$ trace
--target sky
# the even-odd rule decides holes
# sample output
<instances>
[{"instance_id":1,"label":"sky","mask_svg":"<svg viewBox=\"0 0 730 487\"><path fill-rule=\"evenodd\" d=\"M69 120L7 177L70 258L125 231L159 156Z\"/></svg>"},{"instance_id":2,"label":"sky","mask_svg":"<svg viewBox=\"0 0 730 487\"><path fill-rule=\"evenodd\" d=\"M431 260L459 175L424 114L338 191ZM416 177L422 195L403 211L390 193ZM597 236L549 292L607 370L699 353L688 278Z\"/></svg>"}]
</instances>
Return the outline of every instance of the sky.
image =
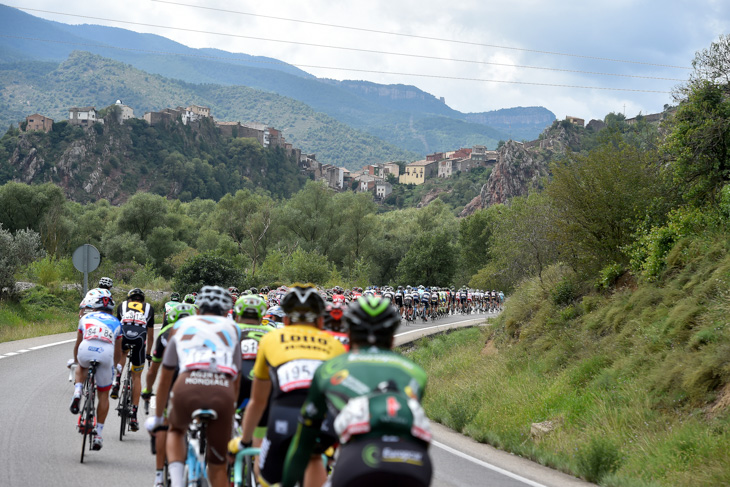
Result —
<instances>
[{"instance_id":1,"label":"sky","mask_svg":"<svg viewBox=\"0 0 730 487\"><path fill-rule=\"evenodd\" d=\"M706 48L722 34L730 34L730 2L726 0L560 0L518 0L504 1L482 0L371 0L364 2L321 0L271 0L263 3L238 0L129 0L120 1L56 0L6 1L7 5L189 29L270 39L261 40L153 27L134 26L31 11L32 15L71 24L93 23L158 34L194 48L217 48L233 52L272 57L294 65L320 66L302 69L321 78L369 80L376 83L413 85L445 100L449 106L463 112L480 112L519 106L545 106L561 119L568 115L589 119L602 119L608 112L622 112L628 117L662 111L665 104L674 104L671 91L689 77L694 52ZM516 66L529 66L549 69L530 69Z\"/></svg>"}]
</instances>

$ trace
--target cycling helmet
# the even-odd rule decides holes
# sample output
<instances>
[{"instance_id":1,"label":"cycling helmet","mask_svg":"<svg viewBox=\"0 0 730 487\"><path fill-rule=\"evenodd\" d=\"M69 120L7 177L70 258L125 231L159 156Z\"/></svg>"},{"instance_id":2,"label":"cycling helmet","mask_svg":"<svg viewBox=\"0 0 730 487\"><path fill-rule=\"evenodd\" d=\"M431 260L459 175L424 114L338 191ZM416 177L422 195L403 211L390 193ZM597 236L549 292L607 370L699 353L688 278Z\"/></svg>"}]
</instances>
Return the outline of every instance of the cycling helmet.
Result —
<instances>
[{"instance_id":1,"label":"cycling helmet","mask_svg":"<svg viewBox=\"0 0 730 487\"><path fill-rule=\"evenodd\" d=\"M246 295L240 297L236 302L234 308L234 313L244 319L252 319L260 322L267 309L267 306L263 298L257 295Z\"/></svg>"},{"instance_id":2,"label":"cycling helmet","mask_svg":"<svg viewBox=\"0 0 730 487\"><path fill-rule=\"evenodd\" d=\"M401 320L400 315L391 304L390 300L374 297L361 297L350 305L344 316L344 320L348 326L350 337L353 342L390 347L393 335Z\"/></svg>"},{"instance_id":3,"label":"cycling helmet","mask_svg":"<svg viewBox=\"0 0 730 487\"><path fill-rule=\"evenodd\" d=\"M277 322L281 322L286 314L283 309L279 306L273 306L267 310L265 316L271 316L275 318Z\"/></svg>"},{"instance_id":4,"label":"cycling helmet","mask_svg":"<svg viewBox=\"0 0 730 487\"><path fill-rule=\"evenodd\" d=\"M110 290L113 286L113 282L111 278L107 277L102 277L99 281L98 287L104 289Z\"/></svg>"},{"instance_id":5,"label":"cycling helmet","mask_svg":"<svg viewBox=\"0 0 730 487\"><path fill-rule=\"evenodd\" d=\"M237 287L233 286L232 286L228 288L228 292L231 294L239 294L239 291Z\"/></svg>"},{"instance_id":6,"label":"cycling helmet","mask_svg":"<svg viewBox=\"0 0 730 487\"><path fill-rule=\"evenodd\" d=\"M173 292L170 297L170 301L179 302L181 301L180 294L176 292Z\"/></svg>"},{"instance_id":7,"label":"cycling helmet","mask_svg":"<svg viewBox=\"0 0 730 487\"><path fill-rule=\"evenodd\" d=\"M204 286L201 290L196 299L196 304L202 313L210 313L222 316L226 315L233 305L233 302L229 292L224 288L217 286Z\"/></svg>"},{"instance_id":8,"label":"cycling helmet","mask_svg":"<svg viewBox=\"0 0 730 487\"><path fill-rule=\"evenodd\" d=\"M324 300L315 287L311 284L306 284L296 283L284 297L281 302L281 306L284 311L290 318L292 323L312 323L324 313L326 305Z\"/></svg>"},{"instance_id":9,"label":"cycling helmet","mask_svg":"<svg viewBox=\"0 0 730 487\"><path fill-rule=\"evenodd\" d=\"M102 288L97 288L89 291L81 302L79 306L80 309L94 310L101 311L112 312L114 308L114 302L110 291Z\"/></svg>"},{"instance_id":10,"label":"cycling helmet","mask_svg":"<svg viewBox=\"0 0 730 487\"><path fill-rule=\"evenodd\" d=\"M192 304L194 304L196 299L195 295L193 294L186 294L183 299L183 303Z\"/></svg>"},{"instance_id":11,"label":"cycling helmet","mask_svg":"<svg viewBox=\"0 0 730 487\"><path fill-rule=\"evenodd\" d=\"M324 329L331 330L337 332L347 332L347 327L342 323L342 318L344 314L343 307L337 304L328 304L324 316Z\"/></svg>"},{"instance_id":12,"label":"cycling helmet","mask_svg":"<svg viewBox=\"0 0 730 487\"><path fill-rule=\"evenodd\" d=\"M133 297L137 297L143 300L145 299L145 295L143 291L138 288L134 288L129 291L127 295L128 299L132 299Z\"/></svg>"},{"instance_id":13,"label":"cycling helmet","mask_svg":"<svg viewBox=\"0 0 730 487\"><path fill-rule=\"evenodd\" d=\"M178 303L173 306L167 313L167 321L168 325L177 323L176 322L180 319L184 317L191 316L195 316L197 308L194 304L182 303Z\"/></svg>"},{"instance_id":14,"label":"cycling helmet","mask_svg":"<svg viewBox=\"0 0 730 487\"><path fill-rule=\"evenodd\" d=\"M254 287L251 287L250 290L252 294L258 294L258 289Z\"/></svg>"},{"instance_id":15,"label":"cycling helmet","mask_svg":"<svg viewBox=\"0 0 730 487\"><path fill-rule=\"evenodd\" d=\"M261 293L266 294L268 294L270 292L270 288L267 286L263 286L261 289Z\"/></svg>"}]
</instances>

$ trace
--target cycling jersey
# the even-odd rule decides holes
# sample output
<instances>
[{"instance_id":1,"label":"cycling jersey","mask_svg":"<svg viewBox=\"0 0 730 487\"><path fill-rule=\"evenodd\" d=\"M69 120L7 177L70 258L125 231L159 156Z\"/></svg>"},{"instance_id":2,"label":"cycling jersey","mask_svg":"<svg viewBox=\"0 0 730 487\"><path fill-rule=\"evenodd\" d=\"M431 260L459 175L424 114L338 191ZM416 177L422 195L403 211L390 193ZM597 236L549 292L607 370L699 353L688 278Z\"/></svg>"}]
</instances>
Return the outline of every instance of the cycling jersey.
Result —
<instances>
[{"instance_id":1,"label":"cycling jersey","mask_svg":"<svg viewBox=\"0 0 730 487\"><path fill-rule=\"evenodd\" d=\"M163 366L170 368L176 366L180 367L180 373L194 371L205 371L215 373L222 373L236 378L241 366L241 357L240 330L235 324L226 318L218 316L201 315L185 317L177 321L173 327L174 333L169 341L163 360Z\"/></svg>"},{"instance_id":2,"label":"cycling jersey","mask_svg":"<svg viewBox=\"0 0 730 487\"><path fill-rule=\"evenodd\" d=\"M78 362L81 367L88 368L93 360L98 362L96 375L97 387L101 392L111 388L114 371L114 349L116 341L121 339L121 325L118 319L108 313L98 312L92 312L81 317L77 326L78 333L82 334L82 340L77 351Z\"/></svg>"},{"instance_id":3,"label":"cycling jersey","mask_svg":"<svg viewBox=\"0 0 730 487\"><path fill-rule=\"evenodd\" d=\"M346 451L356 450L365 442L388 438L395 444L401 440L422 446L424 454L431 436L428 420L420 404L426 384L426 374L423 369L408 359L389 350L373 347L369 349L350 352L325 362L315 373L307 398L301 409L300 426L293 444L306 446L302 448L292 448L287 456L283 486L293 486L306 465L310 453L307 448L317 436L326 415L337 415L334 424L342 444L335 473L339 467L344 473L352 470L340 461ZM385 391L381 390L383 383L388 385ZM348 485L343 481L337 485Z\"/></svg>"},{"instance_id":4,"label":"cycling jersey","mask_svg":"<svg viewBox=\"0 0 730 487\"><path fill-rule=\"evenodd\" d=\"M145 360L145 346L147 335L147 329L154 327L154 310L150 304L145 302L131 301L124 301L117 309L117 317L121 323L123 336L122 345L122 349L126 351L133 348L131 359L132 366L137 367L141 370Z\"/></svg>"},{"instance_id":5,"label":"cycling jersey","mask_svg":"<svg viewBox=\"0 0 730 487\"><path fill-rule=\"evenodd\" d=\"M421 294L421 302L424 303L428 304L430 301L430 293L428 292L423 292L425 293Z\"/></svg>"},{"instance_id":6,"label":"cycling jersey","mask_svg":"<svg viewBox=\"0 0 730 487\"><path fill-rule=\"evenodd\" d=\"M269 332L276 328L270 325L255 325L242 323L238 323L241 333L241 354L242 358L241 373L241 380L237 402L237 407L244 407L249 400L253 378L252 372L258 350L259 341ZM264 413L260 422L259 426L265 427L268 420L268 407Z\"/></svg>"},{"instance_id":7,"label":"cycling jersey","mask_svg":"<svg viewBox=\"0 0 730 487\"><path fill-rule=\"evenodd\" d=\"M310 325L298 324L284 327L267 334L261 339L253 372L254 377L263 380L272 380L272 390L269 403L270 410L266 436L262 443L259 461L261 476L269 485L281 480L285 457L295 431L300 408L305 399L316 370L323 362L345 352L344 346L336 338Z\"/></svg>"}]
</instances>

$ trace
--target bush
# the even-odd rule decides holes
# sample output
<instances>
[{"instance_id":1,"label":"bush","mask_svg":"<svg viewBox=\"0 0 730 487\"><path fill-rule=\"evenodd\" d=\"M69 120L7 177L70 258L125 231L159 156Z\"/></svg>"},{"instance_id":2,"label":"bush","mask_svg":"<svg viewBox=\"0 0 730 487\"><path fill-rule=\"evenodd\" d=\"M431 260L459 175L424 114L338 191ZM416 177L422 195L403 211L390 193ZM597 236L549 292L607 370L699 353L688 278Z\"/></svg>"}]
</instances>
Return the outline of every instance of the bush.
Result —
<instances>
[{"instance_id":1,"label":"bush","mask_svg":"<svg viewBox=\"0 0 730 487\"><path fill-rule=\"evenodd\" d=\"M577 283L571 277L564 277L555 287L551 293L551 297L554 304L560 306L567 305L574 301L577 297L578 291Z\"/></svg>"},{"instance_id":2,"label":"bush","mask_svg":"<svg viewBox=\"0 0 730 487\"><path fill-rule=\"evenodd\" d=\"M588 445L577 453L577 468L581 476L590 482L599 482L607 475L616 471L621 463L621 455L619 450L611 441L604 437L593 437Z\"/></svg>"},{"instance_id":3,"label":"bush","mask_svg":"<svg viewBox=\"0 0 730 487\"><path fill-rule=\"evenodd\" d=\"M174 288L180 293L185 294L200 290L205 285L218 285L226 288L233 285L239 286L243 280L243 274L232 265L231 265L227 259L209 254L201 254L188 259L180 268L176 273L174 279Z\"/></svg>"},{"instance_id":4,"label":"bush","mask_svg":"<svg viewBox=\"0 0 730 487\"><path fill-rule=\"evenodd\" d=\"M601 290L608 290L612 288L624 272L625 270L623 266L614 262L603 268L599 273L599 278L597 282L596 287Z\"/></svg>"}]
</instances>

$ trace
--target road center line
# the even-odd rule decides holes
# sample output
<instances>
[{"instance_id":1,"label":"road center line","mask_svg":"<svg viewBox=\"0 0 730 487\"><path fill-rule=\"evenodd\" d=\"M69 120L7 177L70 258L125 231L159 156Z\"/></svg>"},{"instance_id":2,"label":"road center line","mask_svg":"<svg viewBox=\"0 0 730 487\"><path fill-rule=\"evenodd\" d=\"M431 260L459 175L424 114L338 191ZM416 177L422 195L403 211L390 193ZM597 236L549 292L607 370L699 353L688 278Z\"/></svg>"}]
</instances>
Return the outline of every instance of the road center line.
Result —
<instances>
[{"instance_id":1,"label":"road center line","mask_svg":"<svg viewBox=\"0 0 730 487\"><path fill-rule=\"evenodd\" d=\"M506 470L471 456L449 446L432 439L431 444L436 447L446 451L488 469L523 483L532 487L548 487L543 484L525 478Z\"/></svg>"}]
</instances>

